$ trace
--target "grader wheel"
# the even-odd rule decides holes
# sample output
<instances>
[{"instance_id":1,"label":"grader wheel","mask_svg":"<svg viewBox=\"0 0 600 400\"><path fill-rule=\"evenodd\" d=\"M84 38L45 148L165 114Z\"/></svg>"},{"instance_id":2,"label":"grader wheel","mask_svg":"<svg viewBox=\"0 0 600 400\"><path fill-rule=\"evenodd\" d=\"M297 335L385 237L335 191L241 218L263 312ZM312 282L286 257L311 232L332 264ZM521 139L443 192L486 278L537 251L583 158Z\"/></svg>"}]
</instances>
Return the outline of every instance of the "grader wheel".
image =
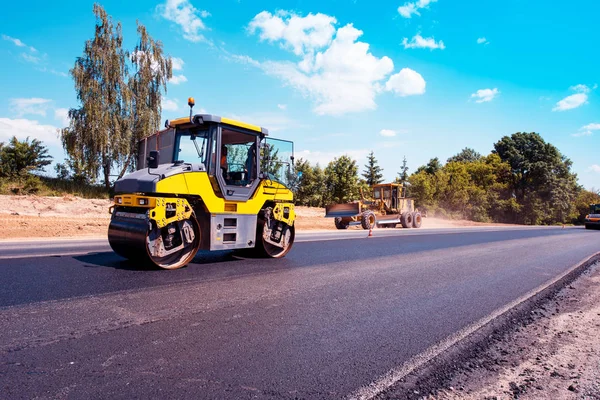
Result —
<instances>
[{"instance_id":1,"label":"grader wheel","mask_svg":"<svg viewBox=\"0 0 600 400\"><path fill-rule=\"evenodd\" d=\"M348 222L344 222L342 218L340 217L335 217L334 219L335 227L340 230L344 230L349 228L349 224Z\"/></svg>"},{"instance_id":2,"label":"grader wheel","mask_svg":"<svg viewBox=\"0 0 600 400\"><path fill-rule=\"evenodd\" d=\"M404 228L411 228L413 225L413 214L409 212L406 212L402 214L401 219L401 223Z\"/></svg>"},{"instance_id":3,"label":"grader wheel","mask_svg":"<svg viewBox=\"0 0 600 400\"><path fill-rule=\"evenodd\" d=\"M413 215L413 222L412 224L413 228L420 228L422 223L422 217L420 213L418 212L414 212Z\"/></svg>"},{"instance_id":4,"label":"grader wheel","mask_svg":"<svg viewBox=\"0 0 600 400\"><path fill-rule=\"evenodd\" d=\"M374 229L376 224L376 218L375 214L371 211L366 211L362 214L361 219L361 226L366 230Z\"/></svg>"}]
</instances>

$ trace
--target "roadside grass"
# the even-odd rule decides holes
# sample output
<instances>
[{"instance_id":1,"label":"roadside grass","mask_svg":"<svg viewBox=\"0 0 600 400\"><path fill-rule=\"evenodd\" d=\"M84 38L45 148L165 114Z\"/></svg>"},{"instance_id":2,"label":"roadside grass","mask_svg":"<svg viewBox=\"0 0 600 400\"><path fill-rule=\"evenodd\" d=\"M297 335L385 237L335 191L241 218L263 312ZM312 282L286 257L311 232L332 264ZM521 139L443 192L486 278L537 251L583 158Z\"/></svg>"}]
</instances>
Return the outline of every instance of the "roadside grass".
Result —
<instances>
[{"instance_id":1,"label":"roadside grass","mask_svg":"<svg viewBox=\"0 0 600 400\"><path fill-rule=\"evenodd\" d=\"M52 197L70 195L90 199L106 199L111 196L104 186L78 182L70 179L63 179L29 174L23 177L5 178L0 178L0 194L5 195L27 195L48 196Z\"/></svg>"}]
</instances>

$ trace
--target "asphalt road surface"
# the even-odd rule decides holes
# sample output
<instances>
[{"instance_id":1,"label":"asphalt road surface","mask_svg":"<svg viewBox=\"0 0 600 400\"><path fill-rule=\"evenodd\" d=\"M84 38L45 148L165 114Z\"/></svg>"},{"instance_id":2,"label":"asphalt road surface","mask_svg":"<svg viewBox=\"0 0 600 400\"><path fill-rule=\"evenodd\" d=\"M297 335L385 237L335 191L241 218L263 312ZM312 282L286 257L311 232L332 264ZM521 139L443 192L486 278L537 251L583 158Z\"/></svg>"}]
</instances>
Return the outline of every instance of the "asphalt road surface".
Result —
<instances>
[{"instance_id":1,"label":"asphalt road surface","mask_svg":"<svg viewBox=\"0 0 600 400\"><path fill-rule=\"evenodd\" d=\"M360 390L435 345L551 280L600 249L600 232L574 228L474 228L445 230L377 229L371 239L362 231L301 234L287 258L275 260L237 258L230 252L200 253L189 267L174 271L146 270L113 254L104 240L0 243L0 398L341 398L366 391Z\"/></svg>"}]
</instances>

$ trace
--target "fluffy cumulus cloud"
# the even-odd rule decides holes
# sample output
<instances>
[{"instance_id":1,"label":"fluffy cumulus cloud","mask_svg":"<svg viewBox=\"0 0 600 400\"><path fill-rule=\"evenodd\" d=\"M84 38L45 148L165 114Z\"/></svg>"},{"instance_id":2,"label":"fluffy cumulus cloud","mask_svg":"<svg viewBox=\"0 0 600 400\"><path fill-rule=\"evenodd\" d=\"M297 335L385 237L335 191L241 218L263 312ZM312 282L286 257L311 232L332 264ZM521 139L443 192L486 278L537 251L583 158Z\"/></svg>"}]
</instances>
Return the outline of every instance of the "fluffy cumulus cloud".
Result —
<instances>
[{"instance_id":1,"label":"fluffy cumulus cloud","mask_svg":"<svg viewBox=\"0 0 600 400\"><path fill-rule=\"evenodd\" d=\"M573 86L569 89L578 93L576 93L568 96L557 102L555 106L551 111L565 111L577 108L588 103L588 93L592 90L587 85L581 84Z\"/></svg>"},{"instance_id":2,"label":"fluffy cumulus cloud","mask_svg":"<svg viewBox=\"0 0 600 400\"><path fill-rule=\"evenodd\" d=\"M566 97L558 102L556 104L552 111L565 111L577 108L587 103L588 97L586 93L578 93Z\"/></svg>"},{"instance_id":3,"label":"fluffy cumulus cloud","mask_svg":"<svg viewBox=\"0 0 600 400\"><path fill-rule=\"evenodd\" d=\"M475 99L475 102L478 103L489 102L493 100L500 92L497 88L492 89L486 88L488 89L482 89L478 90L474 93L471 96L472 99Z\"/></svg>"},{"instance_id":4,"label":"fluffy cumulus cloud","mask_svg":"<svg viewBox=\"0 0 600 400\"><path fill-rule=\"evenodd\" d=\"M408 68L403 68L400 72L391 76L390 79L386 82L385 89L394 93L402 97L414 95L419 95L425 93L426 83L422 76L417 72Z\"/></svg>"},{"instance_id":5,"label":"fluffy cumulus cloud","mask_svg":"<svg viewBox=\"0 0 600 400\"><path fill-rule=\"evenodd\" d=\"M38 98L14 98L10 100L10 109L17 117L21 117L25 115L35 115L46 116L46 112L50 105L51 101L50 99Z\"/></svg>"},{"instance_id":6,"label":"fluffy cumulus cloud","mask_svg":"<svg viewBox=\"0 0 600 400\"><path fill-rule=\"evenodd\" d=\"M336 29L336 18L321 14L310 14L304 17L284 11L274 14L264 11L255 16L248 26L249 33L258 34L261 40L277 43L300 58L298 62L280 61L259 62L246 56L231 56L236 61L262 68L267 73L277 77L285 83L311 98L315 103L314 111L318 114L339 115L344 113L376 109L375 96L385 90L394 90L396 85L383 84L394 69L392 60L385 56L379 58L370 52L368 43L358 41L363 32L350 24Z\"/></svg>"},{"instance_id":7,"label":"fluffy cumulus cloud","mask_svg":"<svg viewBox=\"0 0 600 400\"><path fill-rule=\"evenodd\" d=\"M577 137L589 136L593 135L593 131L600 130L600 123L591 123L589 124L584 126L579 129L579 131L570 136Z\"/></svg>"},{"instance_id":8,"label":"fluffy cumulus cloud","mask_svg":"<svg viewBox=\"0 0 600 400\"><path fill-rule=\"evenodd\" d=\"M173 75L171 79L169 79L169 83L176 85L187 82L187 77L184 75L180 74L178 75Z\"/></svg>"},{"instance_id":9,"label":"fluffy cumulus cloud","mask_svg":"<svg viewBox=\"0 0 600 400\"><path fill-rule=\"evenodd\" d=\"M173 74L172 78L169 81L169 83L176 85L187 82L187 77L180 73L178 74ZM181 58L173 57L172 60L172 67L173 71L182 71L183 69L184 62Z\"/></svg>"},{"instance_id":10,"label":"fluffy cumulus cloud","mask_svg":"<svg viewBox=\"0 0 600 400\"><path fill-rule=\"evenodd\" d=\"M290 48L297 55L301 55L313 53L317 49L323 48L331 43L335 30L334 24L337 22L335 18L320 13L316 14L309 14L305 17L301 17L285 11L280 11L274 15L267 11L263 11L255 16L248 26L249 33L254 33L258 31L260 39L272 42L280 42L282 46Z\"/></svg>"},{"instance_id":11,"label":"fluffy cumulus cloud","mask_svg":"<svg viewBox=\"0 0 600 400\"><path fill-rule=\"evenodd\" d=\"M172 111L174 112L179 110L179 105L178 101L173 99L169 99L165 97L162 101L162 109L165 111Z\"/></svg>"},{"instance_id":12,"label":"fluffy cumulus cloud","mask_svg":"<svg viewBox=\"0 0 600 400\"><path fill-rule=\"evenodd\" d=\"M490 43L489 42L485 37L481 37L477 39L477 44L482 44L486 45Z\"/></svg>"},{"instance_id":13,"label":"fluffy cumulus cloud","mask_svg":"<svg viewBox=\"0 0 600 400\"><path fill-rule=\"evenodd\" d=\"M196 9L189 0L166 0L166 2L158 5L156 9L159 15L166 19L179 25L183 33L183 37L187 40L194 42L208 41L200 32L207 29L203 19L211 15L209 12Z\"/></svg>"},{"instance_id":14,"label":"fluffy cumulus cloud","mask_svg":"<svg viewBox=\"0 0 600 400\"><path fill-rule=\"evenodd\" d=\"M392 137L396 136L397 132L393 130L389 129L383 129L380 131L380 135L386 137Z\"/></svg>"},{"instance_id":15,"label":"fluffy cumulus cloud","mask_svg":"<svg viewBox=\"0 0 600 400\"><path fill-rule=\"evenodd\" d=\"M429 4L437 2L437 0L419 0L415 2L408 2L398 8L398 12L402 17L406 18L410 18L414 15L420 16L419 10L424 8L428 8Z\"/></svg>"},{"instance_id":16,"label":"fluffy cumulus cloud","mask_svg":"<svg viewBox=\"0 0 600 400\"><path fill-rule=\"evenodd\" d=\"M51 145L60 146L60 140L58 134L58 128L54 126L40 124L38 121L26 119L20 119L0 118L0 142L6 142L15 135L19 140L23 140L28 137L31 139L35 138L43 142L47 145Z\"/></svg>"},{"instance_id":17,"label":"fluffy cumulus cloud","mask_svg":"<svg viewBox=\"0 0 600 400\"><path fill-rule=\"evenodd\" d=\"M591 123L587 125L586 125L581 128L583 130L589 130L591 131L596 130L600 130L600 123Z\"/></svg>"},{"instance_id":18,"label":"fluffy cumulus cloud","mask_svg":"<svg viewBox=\"0 0 600 400\"><path fill-rule=\"evenodd\" d=\"M66 108L56 108L54 111L54 116L55 120L59 121L62 126L65 127L69 125L70 121L70 119L68 115L69 110Z\"/></svg>"},{"instance_id":19,"label":"fluffy cumulus cloud","mask_svg":"<svg viewBox=\"0 0 600 400\"><path fill-rule=\"evenodd\" d=\"M181 58L173 57L172 58L172 69L175 71L179 71L183 69L184 62Z\"/></svg>"},{"instance_id":20,"label":"fluffy cumulus cloud","mask_svg":"<svg viewBox=\"0 0 600 400\"><path fill-rule=\"evenodd\" d=\"M443 41L436 42L433 37L429 38L423 38L418 32L409 42L408 38L403 38L402 44L405 49L414 48L426 48L432 50L437 49L441 49L441 50L445 49L445 45L444 45Z\"/></svg>"},{"instance_id":21,"label":"fluffy cumulus cloud","mask_svg":"<svg viewBox=\"0 0 600 400\"><path fill-rule=\"evenodd\" d=\"M586 85L582 84L578 84L578 85L571 86L569 89L575 92L582 93L588 93L592 90Z\"/></svg>"},{"instance_id":22,"label":"fluffy cumulus cloud","mask_svg":"<svg viewBox=\"0 0 600 400\"><path fill-rule=\"evenodd\" d=\"M600 165L594 164L595 165L591 165L588 169L588 171L599 173L600 173Z\"/></svg>"}]
</instances>

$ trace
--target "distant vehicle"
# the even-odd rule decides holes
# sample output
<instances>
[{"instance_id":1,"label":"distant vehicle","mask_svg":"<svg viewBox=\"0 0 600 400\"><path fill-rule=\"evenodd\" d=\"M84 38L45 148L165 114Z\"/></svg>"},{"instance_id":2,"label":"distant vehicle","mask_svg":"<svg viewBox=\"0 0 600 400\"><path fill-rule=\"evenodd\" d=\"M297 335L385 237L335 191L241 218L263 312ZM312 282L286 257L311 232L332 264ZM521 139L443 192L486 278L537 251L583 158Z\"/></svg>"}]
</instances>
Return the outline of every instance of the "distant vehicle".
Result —
<instances>
[{"instance_id":1,"label":"distant vehicle","mask_svg":"<svg viewBox=\"0 0 600 400\"><path fill-rule=\"evenodd\" d=\"M588 229L596 229L600 228L600 204L591 204L590 207L590 212L585 218L585 228Z\"/></svg>"},{"instance_id":2,"label":"distant vehicle","mask_svg":"<svg viewBox=\"0 0 600 400\"><path fill-rule=\"evenodd\" d=\"M399 224L405 228L420 228L423 215L416 209L414 209L414 200L406 197L406 189L402 184L396 183L385 183L372 186L371 199L366 199L361 191L362 200L344 204L333 204L326 207L326 213L325 217L333 217L335 225L337 229L346 229L352 225L360 225L365 229L372 229L377 226L394 228Z\"/></svg>"}]
</instances>

